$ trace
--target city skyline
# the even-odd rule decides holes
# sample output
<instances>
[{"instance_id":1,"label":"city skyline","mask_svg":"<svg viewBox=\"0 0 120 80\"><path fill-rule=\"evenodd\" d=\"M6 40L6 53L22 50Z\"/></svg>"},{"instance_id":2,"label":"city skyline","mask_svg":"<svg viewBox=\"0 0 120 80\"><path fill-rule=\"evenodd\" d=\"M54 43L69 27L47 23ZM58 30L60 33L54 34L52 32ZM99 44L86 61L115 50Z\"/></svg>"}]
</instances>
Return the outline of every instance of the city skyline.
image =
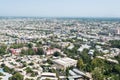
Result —
<instances>
[{"instance_id":1,"label":"city skyline","mask_svg":"<svg viewBox=\"0 0 120 80\"><path fill-rule=\"evenodd\" d=\"M84 0L74 0L76 1L70 0L58 0L60 1L52 0L50 1L46 0L42 1L44 0L33 0L35 1L29 0L23 0L19 1L13 0L9 1L7 0L3 0L5 1L0 1L0 16L31 16L48 17L120 17L120 13L119 15L120 9L119 10L120 6L119 5L120 1L118 0L104 0L106 1L102 0L100 1L92 0L90 1L86 0L82 1Z\"/></svg>"}]
</instances>

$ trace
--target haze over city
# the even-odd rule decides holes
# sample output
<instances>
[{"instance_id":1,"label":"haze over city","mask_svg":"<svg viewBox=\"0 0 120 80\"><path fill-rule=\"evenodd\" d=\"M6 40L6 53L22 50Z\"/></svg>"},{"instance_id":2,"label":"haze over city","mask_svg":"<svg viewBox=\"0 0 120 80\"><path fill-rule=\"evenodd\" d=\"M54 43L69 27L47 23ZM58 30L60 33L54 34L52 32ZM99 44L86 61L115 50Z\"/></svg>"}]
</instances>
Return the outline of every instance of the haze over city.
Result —
<instances>
[{"instance_id":1,"label":"haze over city","mask_svg":"<svg viewBox=\"0 0 120 80\"><path fill-rule=\"evenodd\" d=\"M120 0L0 0L0 16L31 16L48 17L120 17L120 4L119 6Z\"/></svg>"}]
</instances>

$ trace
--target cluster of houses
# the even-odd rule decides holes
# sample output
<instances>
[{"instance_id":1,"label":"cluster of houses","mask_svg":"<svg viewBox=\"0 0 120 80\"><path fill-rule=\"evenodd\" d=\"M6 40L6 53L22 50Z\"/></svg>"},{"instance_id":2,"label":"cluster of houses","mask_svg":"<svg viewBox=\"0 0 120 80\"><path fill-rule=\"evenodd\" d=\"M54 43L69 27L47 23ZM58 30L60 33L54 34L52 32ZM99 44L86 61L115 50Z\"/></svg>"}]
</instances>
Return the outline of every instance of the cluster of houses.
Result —
<instances>
[{"instance_id":1,"label":"cluster of houses","mask_svg":"<svg viewBox=\"0 0 120 80\"><path fill-rule=\"evenodd\" d=\"M70 19L70 20L65 19L61 20L57 19L44 19L40 18L36 19L28 18L30 19L6 19L0 20L0 43L3 44L9 45L9 46L13 44L25 44L30 42L35 44L36 46L37 40L41 42L42 46L40 47L42 48L44 52L44 56L34 55L29 55L19 56L23 50L27 51L29 49L28 47L16 48L17 49L12 48L8 48L9 51L11 55L8 54L3 56L0 60L0 65L4 64L10 68L12 68L24 75L24 79L29 78L27 79L32 79L37 80L38 77L41 80L48 78L52 80L58 80L58 76L54 72L50 72L44 71L42 65L47 64L49 64L47 60L52 60L50 61L54 64L50 64L50 68L66 70L69 67L74 67L76 68L77 62L78 61L67 56L67 54L64 54L64 50L63 49L71 50L76 49L74 42L76 38L79 42L75 42L79 45L79 48L77 48L77 52L82 53L84 49L88 49L88 54L92 57L93 57L96 50L100 52L105 54L101 56L96 56L96 57L101 59L105 59L111 62L117 63L118 65L118 61L114 60L113 57L119 55L120 53L120 49L116 48L104 48L105 46L103 45L108 45L106 42L110 40L118 39L119 40L120 39L119 35L115 34L120 34L120 30L119 28L116 32L116 26L114 29L114 25L115 23L118 27L120 25L115 22L107 23L103 21L79 21L75 19L74 20ZM77 69L72 69L73 70L69 70L69 76L63 76L59 75L60 80L64 80L67 78L70 80L79 79L92 78L85 73ZM27 73L26 68L32 69L33 73L37 73L35 76L31 76L31 73ZM55 57L52 55L56 52L58 52L64 56ZM60 48L53 47L52 49L51 45L53 44L58 45ZM39 48L35 46L31 48L34 50L35 51L39 50L37 49ZM109 30L101 31L104 30L104 26ZM109 27L109 25L113 26L113 28ZM72 41L70 41L66 39L70 39ZM81 41L83 42L81 44L80 40ZM94 48L92 45L94 45L95 44Z\"/></svg>"},{"instance_id":2,"label":"cluster of houses","mask_svg":"<svg viewBox=\"0 0 120 80\"><path fill-rule=\"evenodd\" d=\"M48 48L43 47L44 55L52 55L56 52L61 52L61 50L57 48L53 48L47 47ZM22 49L23 50L27 51L28 49L28 47L25 47L21 48L16 48L18 49L11 48L10 47L9 52L14 55L18 55L21 54ZM32 48L35 52L39 49L37 47L34 47Z\"/></svg>"}]
</instances>

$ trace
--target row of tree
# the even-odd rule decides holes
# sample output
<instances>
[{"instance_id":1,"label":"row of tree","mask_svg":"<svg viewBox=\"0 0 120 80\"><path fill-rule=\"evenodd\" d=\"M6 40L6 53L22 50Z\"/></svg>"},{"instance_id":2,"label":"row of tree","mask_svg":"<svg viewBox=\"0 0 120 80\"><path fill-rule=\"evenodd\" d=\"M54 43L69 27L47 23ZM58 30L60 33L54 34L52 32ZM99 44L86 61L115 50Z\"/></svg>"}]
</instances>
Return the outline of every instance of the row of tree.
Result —
<instances>
[{"instance_id":1,"label":"row of tree","mask_svg":"<svg viewBox=\"0 0 120 80\"><path fill-rule=\"evenodd\" d=\"M21 55L43 55L45 53L43 49L41 48L37 48L37 50L31 49L33 48L28 48L28 50L26 50L22 49L21 51Z\"/></svg>"}]
</instances>

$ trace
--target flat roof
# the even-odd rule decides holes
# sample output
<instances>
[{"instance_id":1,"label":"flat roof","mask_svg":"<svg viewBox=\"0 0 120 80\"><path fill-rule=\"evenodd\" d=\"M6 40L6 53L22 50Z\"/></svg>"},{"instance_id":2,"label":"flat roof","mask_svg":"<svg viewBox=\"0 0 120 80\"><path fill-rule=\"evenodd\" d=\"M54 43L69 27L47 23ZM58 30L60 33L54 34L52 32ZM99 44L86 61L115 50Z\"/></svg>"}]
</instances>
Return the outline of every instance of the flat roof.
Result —
<instances>
[{"instance_id":1,"label":"flat roof","mask_svg":"<svg viewBox=\"0 0 120 80\"><path fill-rule=\"evenodd\" d=\"M53 73L45 72L40 75L42 76L52 76L56 77L56 73Z\"/></svg>"}]
</instances>

